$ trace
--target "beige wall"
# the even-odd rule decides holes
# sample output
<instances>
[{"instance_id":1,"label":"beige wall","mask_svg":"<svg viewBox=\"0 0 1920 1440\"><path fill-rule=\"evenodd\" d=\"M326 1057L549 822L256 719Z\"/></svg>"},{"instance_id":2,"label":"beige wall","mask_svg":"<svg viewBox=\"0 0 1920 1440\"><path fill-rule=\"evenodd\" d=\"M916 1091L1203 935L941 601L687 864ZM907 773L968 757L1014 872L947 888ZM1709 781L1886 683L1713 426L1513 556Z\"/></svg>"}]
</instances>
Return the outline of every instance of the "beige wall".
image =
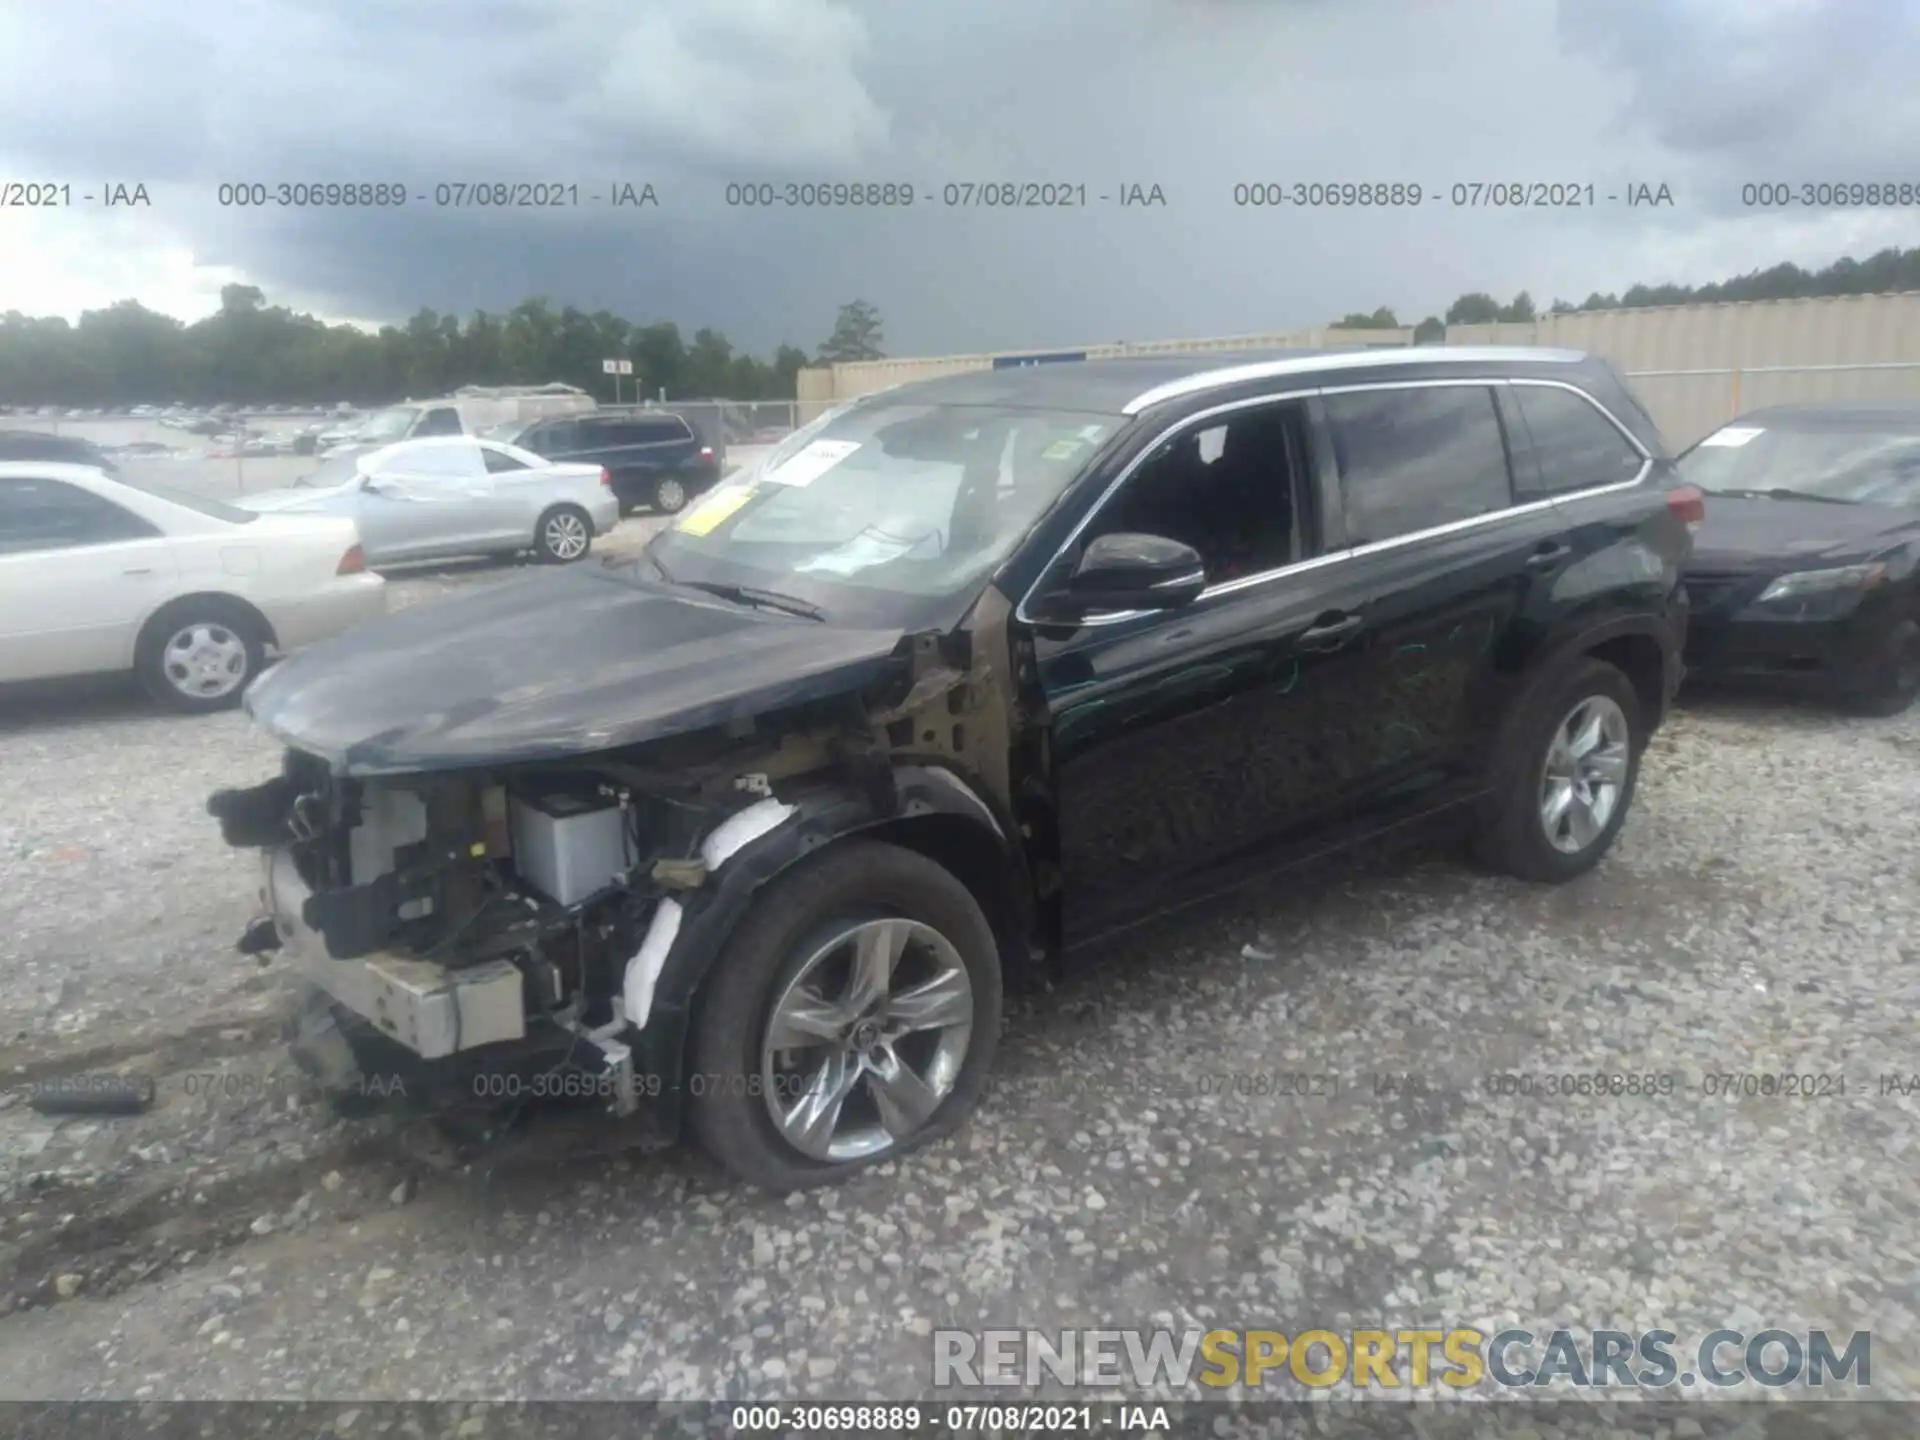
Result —
<instances>
[{"instance_id":1,"label":"beige wall","mask_svg":"<svg viewBox=\"0 0 1920 1440\"><path fill-rule=\"evenodd\" d=\"M1450 326L1446 344L1550 345L1606 356L1624 371L1675 449L1690 444L1744 410L1794 401L1893 399L1920 401L1920 292L1871 296L1694 305L1551 315L1525 323ZM991 368L992 356L983 354L846 363L799 372L800 420L806 421L834 402L912 381ZM1200 339L1116 343L1084 347L1089 358L1271 348L1311 348L1355 344L1409 345L1412 330L1366 331L1321 327L1296 331ZM1901 368L1807 369L1816 366L1887 366L1900 361Z\"/></svg>"},{"instance_id":2,"label":"beige wall","mask_svg":"<svg viewBox=\"0 0 1920 1440\"><path fill-rule=\"evenodd\" d=\"M1003 355L1046 354L1079 348L1091 359L1129 356L1285 348L1315 348L1357 344L1401 346L1411 343L1412 330L1344 330L1336 326L1301 330L1198 339L1114 343L1043 350L997 352ZM943 376L992 369L993 354L891 359L840 363L824 369L801 371L799 397L803 402L848 399L900 384ZM826 387L829 393L817 394L814 387Z\"/></svg>"},{"instance_id":3,"label":"beige wall","mask_svg":"<svg viewBox=\"0 0 1920 1440\"><path fill-rule=\"evenodd\" d=\"M1622 369L1675 448L1690 444L1739 413L1771 404L1846 399L1920 400L1920 292L1887 295L1710 304L1548 315L1532 322L1449 326L1447 344L1537 345L1570 348L1602 355ZM1884 366L1907 361L1901 368L1812 369L1807 367Z\"/></svg>"}]
</instances>

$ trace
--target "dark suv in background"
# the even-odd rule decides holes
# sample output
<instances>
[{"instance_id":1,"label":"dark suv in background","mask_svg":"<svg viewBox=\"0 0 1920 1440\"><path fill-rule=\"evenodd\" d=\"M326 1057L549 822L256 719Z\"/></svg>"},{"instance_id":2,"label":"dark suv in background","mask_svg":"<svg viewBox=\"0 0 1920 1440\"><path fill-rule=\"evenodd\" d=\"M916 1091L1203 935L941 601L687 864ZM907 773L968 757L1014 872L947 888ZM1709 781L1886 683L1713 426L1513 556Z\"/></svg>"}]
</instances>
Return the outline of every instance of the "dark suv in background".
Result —
<instances>
[{"instance_id":1,"label":"dark suv in background","mask_svg":"<svg viewBox=\"0 0 1920 1440\"><path fill-rule=\"evenodd\" d=\"M491 432L491 437L512 443L552 461L598 465L610 472L623 514L643 506L667 515L681 510L687 501L713 486L720 477L720 459L715 450L685 417L670 410L608 411L538 421L522 427Z\"/></svg>"},{"instance_id":2,"label":"dark suv in background","mask_svg":"<svg viewBox=\"0 0 1920 1440\"><path fill-rule=\"evenodd\" d=\"M1116 931L1366 840L1444 828L1470 836L1485 863L1532 881L1565 882L1597 863L1626 821L1641 763L1680 677L1687 604L1681 578L1703 502L1682 485L1654 427L1608 365L1570 352L1435 347L1361 353L1111 360L949 376L868 396L795 433L762 461L757 484L712 492L625 565L575 567L397 613L285 660L247 692L248 713L288 747L282 775L209 801L230 844L263 847L263 922L242 946L282 949L321 989L295 1052L336 1086L418 1061L449 1106L540 1093L606 1095L613 1113L692 1133L740 1177L780 1190L829 1181L953 1130L982 1095L1000 1029L1003 989L1071 957L1098 958Z\"/></svg>"}]
</instances>

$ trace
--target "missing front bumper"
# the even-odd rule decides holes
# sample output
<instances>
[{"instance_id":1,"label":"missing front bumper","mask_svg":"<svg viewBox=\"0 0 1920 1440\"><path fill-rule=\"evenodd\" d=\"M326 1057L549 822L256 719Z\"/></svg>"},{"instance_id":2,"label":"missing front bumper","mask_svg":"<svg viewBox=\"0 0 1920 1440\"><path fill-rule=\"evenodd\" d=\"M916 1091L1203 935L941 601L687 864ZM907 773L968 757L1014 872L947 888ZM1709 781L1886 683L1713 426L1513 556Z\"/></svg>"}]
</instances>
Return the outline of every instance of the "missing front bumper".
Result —
<instances>
[{"instance_id":1,"label":"missing front bumper","mask_svg":"<svg viewBox=\"0 0 1920 1440\"><path fill-rule=\"evenodd\" d=\"M357 959L338 960L328 952L324 939L301 919L311 893L286 850L264 851L261 899L279 937L282 952L306 978L339 1005L418 1057L432 1061L485 1046L526 1039L527 1029L523 976L517 967L505 960L458 968L382 951Z\"/></svg>"}]
</instances>

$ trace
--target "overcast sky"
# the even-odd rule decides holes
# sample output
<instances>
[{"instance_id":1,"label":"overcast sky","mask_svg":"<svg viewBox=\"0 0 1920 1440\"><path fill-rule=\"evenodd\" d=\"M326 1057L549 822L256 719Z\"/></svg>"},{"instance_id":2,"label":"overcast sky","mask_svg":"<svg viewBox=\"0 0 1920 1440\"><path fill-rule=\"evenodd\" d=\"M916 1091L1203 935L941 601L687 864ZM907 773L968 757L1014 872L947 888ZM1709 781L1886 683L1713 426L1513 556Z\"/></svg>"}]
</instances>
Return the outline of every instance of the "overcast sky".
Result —
<instances>
[{"instance_id":1,"label":"overcast sky","mask_svg":"<svg viewBox=\"0 0 1920 1440\"><path fill-rule=\"evenodd\" d=\"M1389 304L1409 324L1470 289L1575 300L1637 282L1704 282L1789 259L1808 266L1920 240L1920 208L1815 212L1743 208L1743 183L1920 179L1920 0L682 0L87 0L15 0L0 10L0 181L70 183L71 210L0 209L0 308L72 315L126 296L187 319L209 312L230 279L260 284L271 301L363 323L401 319L418 308L504 310L526 296L721 330L741 348L818 344L843 300L868 298L882 312L888 354L928 354L1290 329ZM218 205L221 182L404 181L410 199L397 210L240 211ZM1341 211L1237 208L1237 182L1417 182L1430 196L1419 209ZM913 207L874 211L730 208L730 182L908 181ZM576 183L579 206L498 214L435 205L436 185L494 180ZM1598 207L1548 212L1452 208L1451 185L1501 181L1594 185ZM1002 179L1086 186L1086 208L985 210L944 206L945 185ZM79 198L113 183L146 185L151 208L109 211ZM588 198L622 182L654 185L658 207L618 211ZM1636 210L1604 198L1636 183L1671 187L1672 207ZM1136 209L1101 199L1158 184L1166 206Z\"/></svg>"}]
</instances>

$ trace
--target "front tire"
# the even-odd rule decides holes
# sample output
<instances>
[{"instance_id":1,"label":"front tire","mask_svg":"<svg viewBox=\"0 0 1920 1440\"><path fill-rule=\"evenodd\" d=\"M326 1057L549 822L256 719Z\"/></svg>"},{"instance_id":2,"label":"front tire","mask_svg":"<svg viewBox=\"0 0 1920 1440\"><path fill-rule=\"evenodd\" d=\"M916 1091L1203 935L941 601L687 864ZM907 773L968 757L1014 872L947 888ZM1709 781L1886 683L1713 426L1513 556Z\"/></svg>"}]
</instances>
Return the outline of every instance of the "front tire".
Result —
<instances>
[{"instance_id":1,"label":"front tire","mask_svg":"<svg viewBox=\"0 0 1920 1440\"><path fill-rule=\"evenodd\" d=\"M1548 685L1532 700L1512 733L1511 757L1497 774L1492 817L1476 837L1477 857L1489 867L1533 882L1563 883L1592 869L1611 847L1630 809L1646 738L1640 698L1626 674L1604 662L1586 658L1561 680Z\"/></svg>"},{"instance_id":2,"label":"front tire","mask_svg":"<svg viewBox=\"0 0 1920 1440\"><path fill-rule=\"evenodd\" d=\"M135 673L154 699L182 713L209 713L237 706L247 686L264 666L265 640L260 623L238 605L209 599L186 601L161 611L149 621L136 646Z\"/></svg>"},{"instance_id":3,"label":"front tire","mask_svg":"<svg viewBox=\"0 0 1920 1440\"><path fill-rule=\"evenodd\" d=\"M1895 623L1873 656L1840 682L1837 698L1840 707L1849 713L1866 717L1892 717L1906 712L1920 695L1920 623L1906 618Z\"/></svg>"},{"instance_id":4,"label":"front tire","mask_svg":"<svg viewBox=\"0 0 1920 1440\"><path fill-rule=\"evenodd\" d=\"M996 1048L1002 1014L1002 974L994 931L973 896L951 872L925 856L896 846L858 839L829 846L767 885L736 929L697 1005L688 1081L690 1130L699 1143L735 1177L782 1193L834 1182L952 1133L978 1104Z\"/></svg>"},{"instance_id":5,"label":"front tire","mask_svg":"<svg viewBox=\"0 0 1920 1440\"><path fill-rule=\"evenodd\" d=\"M543 564L570 564L586 558L591 549L593 534L593 521L585 510L573 505L557 505L541 514L535 530L534 553Z\"/></svg>"}]
</instances>

